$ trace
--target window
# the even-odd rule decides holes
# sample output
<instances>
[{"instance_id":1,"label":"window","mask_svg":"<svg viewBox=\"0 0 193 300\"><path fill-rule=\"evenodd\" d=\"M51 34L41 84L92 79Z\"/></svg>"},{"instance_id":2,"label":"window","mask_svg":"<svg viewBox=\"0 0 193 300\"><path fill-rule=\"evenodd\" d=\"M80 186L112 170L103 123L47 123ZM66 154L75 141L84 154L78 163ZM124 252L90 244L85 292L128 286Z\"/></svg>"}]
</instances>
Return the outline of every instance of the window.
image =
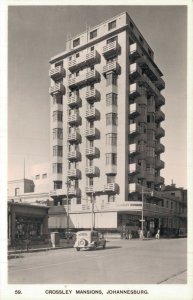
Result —
<instances>
[{"instance_id":1,"label":"window","mask_svg":"<svg viewBox=\"0 0 193 300\"><path fill-rule=\"evenodd\" d=\"M113 21L109 23L108 24L108 30L112 30L112 29L116 28L116 20Z\"/></svg>"},{"instance_id":2,"label":"window","mask_svg":"<svg viewBox=\"0 0 193 300\"><path fill-rule=\"evenodd\" d=\"M53 131L53 139L63 139L63 130L60 128L54 128Z\"/></svg>"},{"instance_id":3,"label":"window","mask_svg":"<svg viewBox=\"0 0 193 300\"><path fill-rule=\"evenodd\" d=\"M77 47L80 43L80 38L78 38L74 40L73 43L73 47Z\"/></svg>"},{"instance_id":4,"label":"window","mask_svg":"<svg viewBox=\"0 0 193 300\"><path fill-rule=\"evenodd\" d=\"M79 75L79 71L76 72L76 77L80 76Z\"/></svg>"},{"instance_id":5,"label":"window","mask_svg":"<svg viewBox=\"0 0 193 300\"><path fill-rule=\"evenodd\" d=\"M63 120L63 115L62 111L53 111L53 121L57 121L62 122Z\"/></svg>"},{"instance_id":6,"label":"window","mask_svg":"<svg viewBox=\"0 0 193 300\"><path fill-rule=\"evenodd\" d=\"M117 134L115 133L108 133L110 134L106 134L106 145L117 145Z\"/></svg>"},{"instance_id":7,"label":"window","mask_svg":"<svg viewBox=\"0 0 193 300\"><path fill-rule=\"evenodd\" d=\"M116 37L113 37L107 40L107 44L109 44L115 41L118 41L118 36L114 36Z\"/></svg>"},{"instance_id":8,"label":"window","mask_svg":"<svg viewBox=\"0 0 193 300\"><path fill-rule=\"evenodd\" d=\"M91 52L94 51L94 47L93 45L90 49Z\"/></svg>"},{"instance_id":9,"label":"window","mask_svg":"<svg viewBox=\"0 0 193 300\"><path fill-rule=\"evenodd\" d=\"M91 71L94 70L94 66L93 64L90 68Z\"/></svg>"},{"instance_id":10,"label":"window","mask_svg":"<svg viewBox=\"0 0 193 300\"><path fill-rule=\"evenodd\" d=\"M54 190L59 189L63 188L62 187L62 181L54 181Z\"/></svg>"},{"instance_id":11,"label":"window","mask_svg":"<svg viewBox=\"0 0 193 300\"><path fill-rule=\"evenodd\" d=\"M115 183L115 181L116 175L107 175L107 183Z\"/></svg>"},{"instance_id":12,"label":"window","mask_svg":"<svg viewBox=\"0 0 193 300\"><path fill-rule=\"evenodd\" d=\"M63 104L63 98L61 94L56 94L58 95L53 95L53 104Z\"/></svg>"},{"instance_id":13,"label":"window","mask_svg":"<svg viewBox=\"0 0 193 300\"><path fill-rule=\"evenodd\" d=\"M116 198L115 195L108 195L108 202L115 202Z\"/></svg>"},{"instance_id":14,"label":"window","mask_svg":"<svg viewBox=\"0 0 193 300\"><path fill-rule=\"evenodd\" d=\"M53 173L57 173L61 174L62 172L62 164L60 163L53 163L52 168Z\"/></svg>"},{"instance_id":15,"label":"window","mask_svg":"<svg viewBox=\"0 0 193 300\"><path fill-rule=\"evenodd\" d=\"M150 157L154 157L155 155L155 153L154 148L150 147L145 148L147 149L147 156Z\"/></svg>"},{"instance_id":16,"label":"window","mask_svg":"<svg viewBox=\"0 0 193 300\"><path fill-rule=\"evenodd\" d=\"M117 154L115 153L106 153L106 165L117 165Z\"/></svg>"},{"instance_id":17,"label":"window","mask_svg":"<svg viewBox=\"0 0 193 300\"><path fill-rule=\"evenodd\" d=\"M140 131L141 134L146 133L146 125L144 123L140 123L140 129L139 127Z\"/></svg>"},{"instance_id":18,"label":"window","mask_svg":"<svg viewBox=\"0 0 193 300\"><path fill-rule=\"evenodd\" d=\"M155 171L154 168L150 167L147 167L147 174L152 175L154 175Z\"/></svg>"},{"instance_id":19,"label":"window","mask_svg":"<svg viewBox=\"0 0 193 300\"><path fill-rule=\"evenodd\" d=\"M57 156L62 157L63 155L63 147L61 146L56 145L54 146L53 147L53 156Z\"/></svg>"},{"instance_id":20,"label":"window","mask_svg":"<svg viewBox=\"0 0 193 300\"><path fill-rule=\"evenodd\" d=\"M47 174L45 173L46 174L42 174L42 178L45 179L47 178Z\"/></svg>"},{"instance_id":21,"label":"window","mask_svg":"<svg viewBox=\"0 0 193 300\"><path fill-rule=\"evenodd\" d=\"M113 125L117 126L117 114L115 113L109 113L107 114L106 115L106 125Z\"/></svg>"},{"instance_id":22,"label":"window","mask_svg":"<svg viewBox=\"0 0 193 300\"><path fill-rule=\"evenodd\" d=\"M108 93L110 94L106 94L106 106L110 106L113 105L117 106L117 94L113 93Z\"/></svg>"},{"instance_id":23,"label":"window","mask_svg":"<svg viewBox=\"0 0 193 300\"><path fill-rule=\"evenodd\" d=\"M89 178L89 185L92 186L93 186L93 178L91 178L93 177Z\"/></svg>"},{"instance_id":24,"label":"window","mask_svg":"<svg viewBox=\"0 0 193 300\"><path fill-rule=\"evenodd\" d=\"M81 55L79 53L76 53L76 58L77 58Z\"/></svg>"},{"instance_id":25,"label":"window","mask_svg":"<svg viewBox=\"0 0 193 300\"><path fill-rule=\"evenodd\" d=\"M93 38L97 37L97 30L93 30L95 31L90 32L90 39L94 39Z\"/></svg>"},{"instance_id":26,"label":"window","mask_svg":"<svg viewBox=\"0 0 193 300\"><path fill-rule=\"evenodd\" d=\"M173 209L173 202L171 200L171 209Z\"/></svg>"},{"instance_id":27,"label":"window","mask_svg":"<svg viewBox=\"0 0 193 300\"><path fill-rule=\"evenodd\" d=\"M15 188L15 196L18 196L19 194L19 192L20 188Z\"/></svg>"},{"instance_id":28,"label":"window","mask_svg":"<svg viewBox=\"0 0 193 300\"><path fill-rule=\"evenodd\" d=\"M113 85L117 85L117 75L114 73L110 73L106 75L106 86Z\"/></svg>"}]
</instances>

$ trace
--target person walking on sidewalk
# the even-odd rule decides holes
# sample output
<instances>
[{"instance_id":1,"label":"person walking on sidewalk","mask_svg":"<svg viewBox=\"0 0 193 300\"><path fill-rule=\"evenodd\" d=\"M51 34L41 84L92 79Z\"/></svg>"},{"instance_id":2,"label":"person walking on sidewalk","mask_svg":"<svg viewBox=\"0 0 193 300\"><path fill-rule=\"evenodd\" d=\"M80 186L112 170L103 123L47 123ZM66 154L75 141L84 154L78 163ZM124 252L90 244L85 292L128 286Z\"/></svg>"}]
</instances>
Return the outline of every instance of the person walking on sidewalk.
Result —
<instances>
[{"instance_id":1,"label":"person walking on sidewalk","mask_svg":"<svg viewBox=\"0 0 193 300\"><path fill-rule=\"evenodd\" d=\"M156 234L155 238L158 239L160 238L160 230L159 228Z\"/></svg>"}]
</instances>

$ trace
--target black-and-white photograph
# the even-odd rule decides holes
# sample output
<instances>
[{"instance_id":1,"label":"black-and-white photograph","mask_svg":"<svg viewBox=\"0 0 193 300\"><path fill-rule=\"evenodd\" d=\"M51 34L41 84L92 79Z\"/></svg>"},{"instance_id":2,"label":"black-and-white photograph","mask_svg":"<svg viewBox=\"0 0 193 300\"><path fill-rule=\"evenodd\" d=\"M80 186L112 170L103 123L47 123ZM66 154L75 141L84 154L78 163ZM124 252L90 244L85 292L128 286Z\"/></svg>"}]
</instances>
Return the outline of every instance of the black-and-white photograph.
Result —
<instances>
[{"instance_id":1,"label":"black-and-white photograph","mask_svg":"<svg viewBox=\"0 0 193 300\"><path fill-rule=\"evenodd\" d=\"M148 285L163 287L175 285L183 290L188 284L188 239L187 119L187 69L188 5L71 5L9 5L8 10L7 28L8 40L7 58L8 64L8 93L7 110L8 116L7 222L7 286L48 285L64 285L61 289L47 288L43 297L55 297L57 293L66 296L96 296L105 295L119 298L123 296L149 296ZM186 299L191 299L193 293L189 293ZM90 289L84 285L96 285ZM20 287L17 294L24 293Z\"/></svg>"}]
</instances>

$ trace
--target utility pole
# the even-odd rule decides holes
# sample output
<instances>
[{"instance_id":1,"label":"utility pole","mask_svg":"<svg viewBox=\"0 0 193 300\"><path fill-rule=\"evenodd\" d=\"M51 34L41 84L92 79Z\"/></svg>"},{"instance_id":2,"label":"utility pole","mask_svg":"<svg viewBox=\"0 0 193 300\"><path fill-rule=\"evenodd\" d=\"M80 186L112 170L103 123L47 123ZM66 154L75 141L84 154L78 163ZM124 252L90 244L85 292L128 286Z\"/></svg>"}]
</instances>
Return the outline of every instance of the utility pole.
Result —
<instances>
[{"instance_id":1,"label":"utility pole","mask_svg":"<svg viewBox=\"0 0 193 300\"><path fill-rule=\"evenodd\" d=\"M91 230L94 230L94 194L92 191L92 193L91 196L92 194L91 198L92 204L91 202L92 208L91 214L92 222Z\"/></svg>"}]
</instances>

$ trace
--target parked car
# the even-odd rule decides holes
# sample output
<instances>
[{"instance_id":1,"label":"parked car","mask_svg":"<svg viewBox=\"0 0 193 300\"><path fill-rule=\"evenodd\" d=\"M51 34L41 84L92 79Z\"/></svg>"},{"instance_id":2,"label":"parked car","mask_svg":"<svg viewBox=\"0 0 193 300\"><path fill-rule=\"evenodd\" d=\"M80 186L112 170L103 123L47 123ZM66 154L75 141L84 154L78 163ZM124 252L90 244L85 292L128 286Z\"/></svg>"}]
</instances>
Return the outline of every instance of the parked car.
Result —
<instances>
[{"instance_id":1,"label":"parked car","mask_svg":"<svg viewBox=\"0 0 193 300\"><path fill-rule=\"evenodd\" d=\"M75 247L78 252L81 249L92 249L96 250L98 248L96 247L101 247L104 249L106 246L106 240L105 240L100 232L93 230L89 230L91 231L80 231L76 233L76 241L74 245L74 249Z\"/></svg>"}]
</instances>

